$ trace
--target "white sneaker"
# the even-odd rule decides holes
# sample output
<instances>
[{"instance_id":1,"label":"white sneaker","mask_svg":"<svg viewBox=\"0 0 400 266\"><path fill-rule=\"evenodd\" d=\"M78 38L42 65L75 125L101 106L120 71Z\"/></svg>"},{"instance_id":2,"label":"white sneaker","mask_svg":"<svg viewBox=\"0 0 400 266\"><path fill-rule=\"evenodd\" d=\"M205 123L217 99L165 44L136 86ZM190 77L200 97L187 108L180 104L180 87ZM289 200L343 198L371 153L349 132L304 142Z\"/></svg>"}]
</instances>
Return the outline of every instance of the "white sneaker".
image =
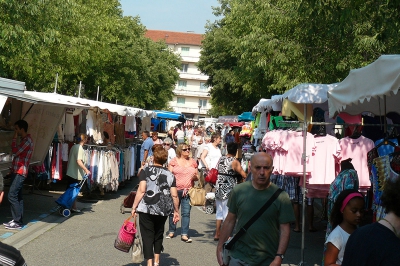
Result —
<instances>
[{"instance_id":1,"label":"white sneaker","mask_svg":"<svg viewBox=\"0 0 400 266\"><path fill-rule=\"evenodd\" d=\"M10 221L6 223L3 223L4 226L8 226L15 221L13 220Z\"/></svg>"}]
</instances>

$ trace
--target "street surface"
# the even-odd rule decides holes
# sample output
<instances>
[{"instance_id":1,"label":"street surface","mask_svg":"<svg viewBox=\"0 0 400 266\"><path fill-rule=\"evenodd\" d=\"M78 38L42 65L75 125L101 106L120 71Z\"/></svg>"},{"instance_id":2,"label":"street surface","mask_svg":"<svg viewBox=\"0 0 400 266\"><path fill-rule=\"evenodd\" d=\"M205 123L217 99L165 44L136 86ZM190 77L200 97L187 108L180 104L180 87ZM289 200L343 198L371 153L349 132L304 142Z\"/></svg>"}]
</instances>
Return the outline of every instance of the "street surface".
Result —
<instances>
[{"instance_id":1,"label":"street surface","mask_svg":"<svg viewBox=\"0 0 400 266\"><path fill-rule=\"evenodd\" d=\"M103 200L78 201L78 207L84 211L80 214L74 214L69 218L63 217L54 211L55 204L54 199L58 198L60 192L55 193L52 197L45 197L33 194L26 195L24 200L29 200L30 209L35 202L39 204L38 208L46 208L50 211L50 215L43 215L32 222L25 228L4 239L0 238L3 242L14 246L20 250L29 266L50 265L54 266L75 265L95 266L102 265L133 265L146 265L145 263L139 264L131 263L130 253L125 253L115 249L113 244L120 227L125 219L130 216L130 209L126 209L125 215L120 213L121 202L134 186L136 182L132 181L127 183L126 187L116 192L108 192ZM215 253L217 242L213 241L215 222L215 215L205 214L199 207L193 207L191 213L190 233L193 243L185 243L180 240L180 236L164 240L164 251L161 255L160 266L179 265L185 266L208 265L217 265ZM302 265L316 266L320 265L324 239L324 230L325 222L320 222L317 216L315 225L319 232L310 233L306 229L305 240L305 261ZM288 250L282 265L298 265L301 261L301 234L292 232ZM3 203L1 214L7 211ZM0 233L5 233L2 225ZM2 222L8 219L1 217ZM180 230L180 224L178 224L178 234Z\"/></svg>"}]
</instances>

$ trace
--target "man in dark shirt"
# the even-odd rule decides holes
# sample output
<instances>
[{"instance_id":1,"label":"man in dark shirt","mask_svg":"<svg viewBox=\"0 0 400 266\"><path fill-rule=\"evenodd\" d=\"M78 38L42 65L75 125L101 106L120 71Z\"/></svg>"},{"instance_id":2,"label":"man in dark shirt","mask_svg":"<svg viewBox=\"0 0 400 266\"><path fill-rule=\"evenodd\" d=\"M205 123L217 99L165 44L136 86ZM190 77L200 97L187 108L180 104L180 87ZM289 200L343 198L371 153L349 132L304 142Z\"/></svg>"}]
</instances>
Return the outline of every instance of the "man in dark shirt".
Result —
<instances>
[{"instance_id":1,"label":"man in dark shirt","mask_svg":"<svg viewBox=\"0 0 400 266\"><path fill-rule=\"evenodd\" d=\"M386 216L377 222L361 227L352 233L346 244L342 266L392 266L400 264L400 206L400 178L397 178L395 182L389 179L384 182L384 189L381 197L382 207L385 207Z\"/></svg>"},{"instance_id":2,"label":"man in dark shirt","mask_svg":"<svg viewBox=\"0 0 400 266\"><path fill-rule=\"evenodd\" d=\"M4 243L0 242L0 265L9 266L24 266L28 265L26 264L24 259L19 251L15 248Z\"/></svg>"}]
</instances>

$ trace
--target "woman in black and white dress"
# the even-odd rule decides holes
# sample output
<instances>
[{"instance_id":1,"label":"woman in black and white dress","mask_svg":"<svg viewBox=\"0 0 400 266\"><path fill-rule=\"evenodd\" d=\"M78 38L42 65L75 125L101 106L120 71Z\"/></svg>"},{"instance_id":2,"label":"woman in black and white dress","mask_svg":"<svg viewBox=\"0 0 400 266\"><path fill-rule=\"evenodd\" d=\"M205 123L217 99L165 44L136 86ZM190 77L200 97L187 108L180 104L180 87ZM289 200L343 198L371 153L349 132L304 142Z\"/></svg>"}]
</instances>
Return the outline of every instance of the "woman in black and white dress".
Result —
<instances>
[{"instance_id":1,"label":"woman in black and white dress","mask_svg":"<svg viewBox=\"0 0 400 266\"><path fill-rule=\"evenodd\" d=\"M216 190L215 194L216 202L216 230L214 238L215 241L219 240L219 236L222 223L225 219L228 213L228 209L227 204L229 196L231 192L238 182L241 183L247 178L246 174L242 168L240 163L235 157L238 147L237 143L227 143L227 154L221 157L217 165L218 172L218 176L216 184Z\"/></svg>"}]
</instances>

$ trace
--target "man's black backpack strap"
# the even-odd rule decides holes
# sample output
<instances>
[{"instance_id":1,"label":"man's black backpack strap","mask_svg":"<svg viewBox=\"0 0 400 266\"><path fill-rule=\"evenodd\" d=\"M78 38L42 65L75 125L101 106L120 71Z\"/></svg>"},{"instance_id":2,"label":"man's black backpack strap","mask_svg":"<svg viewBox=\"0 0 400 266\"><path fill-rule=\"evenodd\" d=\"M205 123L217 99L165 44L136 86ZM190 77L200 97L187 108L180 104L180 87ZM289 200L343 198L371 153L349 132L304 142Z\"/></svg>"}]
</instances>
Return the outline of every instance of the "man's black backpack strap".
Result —
<instances>
[{"instance_id":1,"label":"man's black backpack strap","mask_svg":"<svg viewBox=\"0 0 400 266\"><path fill-rule=\"evenodd\" d=\"M238 232L226 245L225 248L229 250L233 247L234 243L241 237L254 222L265 212L276 199L283 190L279 188L277 190L271 197L259 210L240 230Z\"/></svg>"}]
</instances>

